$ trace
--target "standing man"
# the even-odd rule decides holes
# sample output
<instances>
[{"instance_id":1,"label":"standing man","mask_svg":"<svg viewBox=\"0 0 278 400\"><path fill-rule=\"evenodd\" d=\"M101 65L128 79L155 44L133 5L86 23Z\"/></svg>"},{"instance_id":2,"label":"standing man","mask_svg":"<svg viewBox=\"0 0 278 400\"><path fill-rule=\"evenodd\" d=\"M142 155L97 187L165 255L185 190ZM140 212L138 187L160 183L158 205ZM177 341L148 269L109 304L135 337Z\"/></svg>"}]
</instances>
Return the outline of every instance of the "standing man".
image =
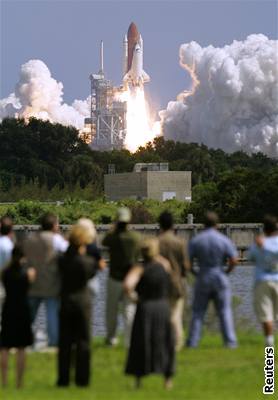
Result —
<instances>
[{"instance_id":1,"label":"standing man","mask_svg":"<svg viewBox=\"0 0 278 400\"><path fill-rule=\"evenodd\" d=\"M193 308L192 317L187 344L188 347L197 347L200 339L202 326L209 301L213 300L219 318L224 344L226 347L233 348L237 347L237 341L234 326L231 305L231 291L229 281L227 276L233 269L237 263L237 252L232 242L224 235L217 230L218 220L218 216L213 212L207 212L205 215L205 230L192 239L189 244L189 255L192 272L196 275L196 279L194 291ZM196 258L199 268L197 274L193 266L193 263ZM228 266L225 271L224 267L227 262Z\"/></svg>"},{"instance_id":2,"label":"standing man","mask_svg":"<svg viewBox=\"0 0 278 400\"><path fill-rule=\"evenodd\" d=\"M125 329L125 344L129 347L129 342L132 324L135 311L135 305L128 299L123 290L123 281L132 266L138 262L140 251L140 239L138 234L129 230L129 223L131 219L131 211L127 208L123 207L118 210L116 223L112 231L107 234L104 238L102 244L108 248L110 258L109 275L107 287L106 318L106 327L107 333L106 342L109 346L117 344L116 332L119 302L123 302L123 309Z\"/></svg>"},{"instance_id":3,"label":"standing man","mask_svg":"<svg viewBox=\"0 0 278 400\"><path fill-rule=\"evenodd\" d=\"M185 243L174 234L173 227L174 223L172 214L166 211L159 216L160 233L158 237L159 240L160 254L169 261L172 271L172 276L173 290L170 295L171 307L171 319L174 327L176 340L176 350L180 350L182 347L184 342L183 331L183 316L185 296L185 287L186 265Z\"/></svg>"},{"instance_id":4,"label":"standing man","mask_svg":"<svg viewBox=\"0 0 278 400\"><path fill-rule=\"evenodd\" d=\"M278 236L277 219L273 216L266 216L264 220L264 231L265 237L261 237L257 238L256 243L251 246L249 253L250 260L254 262L256 267L255 272L254 305L256 314L262 326L265 338L265 342L266 346L274 346L274 325L278 318Z\"/></svg>"},{"instance_id":5,"label":"standing man","mask_svg":"<svg viewBox=\"0 0 278 400\"><path fill-rule=\"evenodd\" d=\"M68 246L68 242L59 233L59 225L57 216L47 212L41 219L41 231L26 240L24 248L27 260L29 265L35 268L36 272L36 279L30 288L29 295L32 322L34 322L40 305L43 302L46 308L47 322L48 344L51 347L56 347L58 344L58 312L59 304L58 297L60 289L60 283L57 260L59 253L65 252Z\"/></svg>"},{"instance_id":6,"label":"standing man","mask_svg":"<svg viewBox=\"0 0 278 400\"><path fill-rule=\"evenodd\" d=\"M3 216L0 221L0 276L4 267L8 264L11 259L12 251L14 246L13 239L13 226L12 219L7 216ZM5 295L4 288L0 279L0 323L1 321L2 305Z\"/></svg>"}]
</instances>

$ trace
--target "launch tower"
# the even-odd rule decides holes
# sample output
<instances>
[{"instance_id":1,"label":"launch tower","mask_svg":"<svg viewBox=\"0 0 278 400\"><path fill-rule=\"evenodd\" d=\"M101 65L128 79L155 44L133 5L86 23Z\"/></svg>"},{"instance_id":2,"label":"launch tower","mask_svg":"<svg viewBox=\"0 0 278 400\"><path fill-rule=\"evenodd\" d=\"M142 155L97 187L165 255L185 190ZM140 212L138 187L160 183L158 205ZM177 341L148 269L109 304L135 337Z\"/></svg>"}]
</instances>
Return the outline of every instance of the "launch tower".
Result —
<instances>
[{"instance_id":1,"label":"launch tower","mask_svg":"<svg viewBox=\"0 0 278 400\"><path fill-rule=\"evenodd\" d=\"M123 148L126 134L126 115L127 107L126 102L115 101L115 95L120 89L113 86L110 80L105 79L103 64L103 42L101 42L100 53L100 69L98 74L90 74L91 89L90 118L85 118L85 130L90 140L88 140L93 148L99 150L106 150L119 149Z\"/></svg>"}]
</instances>

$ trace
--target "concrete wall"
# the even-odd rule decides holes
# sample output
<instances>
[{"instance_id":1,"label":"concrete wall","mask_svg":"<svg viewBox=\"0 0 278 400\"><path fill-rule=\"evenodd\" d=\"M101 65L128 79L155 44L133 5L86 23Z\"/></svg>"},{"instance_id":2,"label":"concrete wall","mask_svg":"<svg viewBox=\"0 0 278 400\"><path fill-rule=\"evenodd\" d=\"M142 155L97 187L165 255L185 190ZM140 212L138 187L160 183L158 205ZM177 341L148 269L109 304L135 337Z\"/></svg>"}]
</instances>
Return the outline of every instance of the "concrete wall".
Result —
<instances>
[{"instance_id":1,"label":"concrete wall","mask_svg":"<svg viewBox=\"0 0 278 400\"><path fill-rule=\"evenodd\" d=\"M231 224L219 224L219 230L231 239L237 248L241 262L247 262L247 253L248 249L253 242L256 235L263 232L263 228L262 224L257 223L235 224L229 223ZM202 224L175 224L175 231L177 235L184 239L185 243L188 243L190 239L204 229ZM135 230L144 236L156 236L159 232L159 226L156 224L137 224L135 225L131 225L131 229ZM104 235L111 227L110 225L98 225L97 227L99 242L100 244Z\"/></svg>"},{"instance_id":2,"label":"concrete wall","mask_svg":"<svg viewBox=\"0 0 278 400\"><path fill-rule=\"evenodd\" d=\"M162 171L164 172L156 171L148 171L148 198L163 201L163 192L176 192L176 199L179 200L184 201L189 198L191 199L191 171Z\"/></svg>"},{"instance_id":3,"label":"concrete wall","mask_svg":"<svg viewBox=\"0 0 278 400\"><path fill-rule=\"evenodd\" d=\"M219 224L219 230L224 234L230 238L239 250L247 250L249 246L253 243L255 235L262 232L262 224L252 223L245 224ZM202 224L175 224L175 230L176 234L181 237L187 242L194 236L198 233L204 229ZM130 227L143 235L143 236L156 235L159 233L159 228L158 224L135 224ZM110 225L98 225L97 228L99 238L101 239L104 235L111 227Z\"/></svg>"},{"instance_id":4,"label":"concrete wall","mask_svg":"<svg viewBox=\"0 0 278 400\"><path fill-rule=\"evenodd\" d=\"M126 198L140 198L142 199L147 198L147 172L140 173L130 173L108 174L104 175L104 189L106 198L110 201L115 201L120 200Z\"/></svg>"},{"instance_id":5,"label":"concrete wall","mask_svg":"<svg viewBox=\"0 0 278 400\"><path fill-rule=\"evenodd\" d=\"M246 252L249 246L253 243L255 235L262 232L262 224L250 223L246 224L221 224L219 227L220 231L228 236L235 244L239 252L240 256L243 260L246 258ZM176 233L185 240L186 244L195 235L203 229L202 224L194 224L190 225L186 224L176 224L175 229ZM131 225L131 229L135 230L144 236L157 235L159 231L159 226L156 224L137 224L135 225ZM17 225L15 229L17 237L20 241L29 234L39 229L39 225ZM101 243L103 236L111 229L111 225L96 225L99 243ZM69 230L70 226L66 225L62 225L61 230L66 233Z\"/></svg>"}]
</instances>

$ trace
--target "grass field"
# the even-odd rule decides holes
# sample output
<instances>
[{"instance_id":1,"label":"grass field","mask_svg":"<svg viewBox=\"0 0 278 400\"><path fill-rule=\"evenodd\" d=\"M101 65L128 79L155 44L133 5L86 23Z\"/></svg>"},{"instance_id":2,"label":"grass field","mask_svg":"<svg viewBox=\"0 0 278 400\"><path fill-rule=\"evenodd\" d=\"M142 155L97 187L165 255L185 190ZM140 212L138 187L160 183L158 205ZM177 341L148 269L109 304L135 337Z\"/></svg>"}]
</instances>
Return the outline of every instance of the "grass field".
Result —
<instances>
[{"instance_id":1,"label":"grass field","mask_svg":"<svg viewBox=\"0 0 278 400\"><path fill-rule=\"evenodd\" d=\"M239 335L240 345L238 349L232 350L222 348L220 336L205 334L199 349L183 349L177 358L177 371L174 381L174 388L170 391L165 391L162 387L162 378L158 376L147 377L143 381L143 387L138 390L133 389L133 377L126 377L123 372L126 353L123 347L111 348L104 347L101 339L95 339L93 346L92 373L91 387L84 389L79 389L73 385L68 389L55 388L55 376L56 358L54 354L42 353L32 353L28 355L28 366L25 378L25 387L19 391L13 388L14 375L12 370L10 376L9 388L0 390L0 400L7 400L144 400L160 400L164 399L175 400L256 400L263 399L262 389L264 382L264 346L262 337L256 333ZM278 398L274 395L268 397L273 398ZM13 357L11 368L14 362Z\"/></svg>"}]
</instances>

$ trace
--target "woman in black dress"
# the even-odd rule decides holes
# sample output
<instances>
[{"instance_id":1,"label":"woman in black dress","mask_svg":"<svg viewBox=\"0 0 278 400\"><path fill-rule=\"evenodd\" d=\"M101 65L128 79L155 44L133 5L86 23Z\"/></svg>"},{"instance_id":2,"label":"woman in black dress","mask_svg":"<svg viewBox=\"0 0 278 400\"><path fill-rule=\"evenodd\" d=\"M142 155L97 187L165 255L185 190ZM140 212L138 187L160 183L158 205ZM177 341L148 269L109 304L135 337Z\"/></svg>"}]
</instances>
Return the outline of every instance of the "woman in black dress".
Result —
<instances>
[{"instance_id":1,"label":"woman in black dress","mask_svg":"<svg viewBox=\"0 0 278 400\"><path fill-rule=\"evenodd\" d=\"M12 255L12 259L8 267L2 272L2 280L6 295L3 306L2 314L0 338L1 356L1 365L2 385L6 387L7 383L8 365L9 351L12 347L17 349L16 366L16 384L18 388L22 386L25 367L25 347L30 346L33 342L30 313L27 294L28 295L29 284L35 280L35 270L32 268L26 269L23 251L19 246L15 246Z\"/></svg>"},{"instance_id":2,"label":"woman in black dress","mask_svg":"<svg viewBox=\"0 0 278 400\"><path fill-rule=\"evenodd\" d=\"M75 369L75 383L79 386L88 386L90 377L90 326L91 304L90 294L88 286L88 280L92 278L97 272L97 263L93 257L86 255L87 249L87 245L92 242L94 238L91 231L83 226L75 225L71 231L69 239L70 244L68 249L64 255L59 259L59 268L61 280L61 298L59 341L58 364L58 386L68 386L70 382L70 368L74 361Z\"/></svg>"},{"instance_id":3,"label":"woman in black dress","mask_svg":"<svg viewBox=\"0 0 278 400\"><path fill-rule=\"evenodd\" d=\"M139 387L141 382L142 377L152 373L162 374L164 377L165 388L170 388L173 384L171 378L174 372L175 350L175 341L173 329L171 322L169 296L171 285L170 273L171 269L168 261L158 255L159 249L158 241L155 239L149 239L143 244L142 252L144 261L143 266L134 267L127 276L124 285L126 291L132 296L132 292L135 288L138 298L138 302L137 309L133 325L130 345L126 367L126 373L136 376L136 386Z\"/></svg>"}]
</instances>

